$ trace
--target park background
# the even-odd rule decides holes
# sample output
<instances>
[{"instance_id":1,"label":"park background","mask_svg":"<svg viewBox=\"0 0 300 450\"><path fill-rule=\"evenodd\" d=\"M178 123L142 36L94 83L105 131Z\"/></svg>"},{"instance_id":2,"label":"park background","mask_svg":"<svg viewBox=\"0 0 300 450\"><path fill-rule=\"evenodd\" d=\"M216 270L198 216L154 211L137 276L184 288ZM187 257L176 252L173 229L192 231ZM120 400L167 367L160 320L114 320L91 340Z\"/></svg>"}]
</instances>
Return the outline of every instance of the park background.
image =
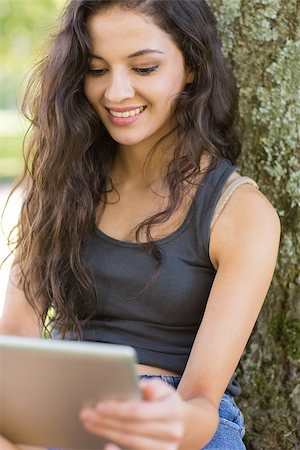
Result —
<instances>
[{"instance_id":1,"label":"park background","mask_svg":"<svg viewBox=\"0 0 300 450\"><path fill-rule=\"evenodd\" d=\"M273 282L261 314L237 371L239 380L243 386L243 394L237 401L245 413L247 431L246 442L248 450L300 450L300 272L300 219L299 215L300 195L300 0L209 0L218 18L221 41L240 88L240 121L239 126L243 144L243 153L239 162L243 173L255 179L263 192L271 201L280 216L282 227L282 236L279 257ZM22 141L28 125L18 113L29 72L33 66L43 55L44 41L55 29L55 20L63 4L64 0L0 0L0 209L2 210L12 182L19 175L22 168ZM11 199L3 222L5 234L14 223L21 200L21 189ZM8 269L8 264L0 272L0 315L3 301ZM3 232L0 239L0 258L6 253L5 240Z\"/></svg>"}]
</instances>

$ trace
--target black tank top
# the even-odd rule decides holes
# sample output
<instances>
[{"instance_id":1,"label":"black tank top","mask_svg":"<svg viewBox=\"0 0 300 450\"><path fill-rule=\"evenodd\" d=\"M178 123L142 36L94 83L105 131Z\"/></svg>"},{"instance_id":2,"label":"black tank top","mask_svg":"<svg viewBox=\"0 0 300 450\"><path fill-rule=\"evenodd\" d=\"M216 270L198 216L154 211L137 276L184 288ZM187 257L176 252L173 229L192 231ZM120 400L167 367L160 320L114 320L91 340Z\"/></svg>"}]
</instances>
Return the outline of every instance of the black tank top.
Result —
<instances>
[{"instance_id":1,"label":"black tank top","mask_svg":"<svg viewBox=\"0 0 300 450\"><path fill-rule=\"evenodd\" d=\"M156 242L162 252L163 260L157 273L155 259L144 252L138 244L120 241L113 238L96 229L85 250L86 261L94 273L99 304L96 314L83 326L83 340L129 345L136 349L139 363L158 367L182 374L185 368L196 334L201 323L208 298L216 272L209 257L210 224L215 207L227 179L238 168L225 159L220 159L212 170L207 173L198 188L184 221L177 230ZM75 338L69 334L66 339Z\"/></svg>"}]
</instances>

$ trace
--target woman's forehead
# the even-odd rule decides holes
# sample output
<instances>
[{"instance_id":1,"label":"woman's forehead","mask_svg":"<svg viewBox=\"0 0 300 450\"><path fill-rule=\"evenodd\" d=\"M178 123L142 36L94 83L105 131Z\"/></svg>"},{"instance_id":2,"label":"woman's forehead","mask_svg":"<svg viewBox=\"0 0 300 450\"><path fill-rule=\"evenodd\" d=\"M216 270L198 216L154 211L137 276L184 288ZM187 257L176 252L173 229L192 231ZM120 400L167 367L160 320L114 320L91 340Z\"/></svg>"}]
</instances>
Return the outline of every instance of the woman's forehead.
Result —
<instances>
[{"instance_id":1,"label":"woman's forehead","mask_svg":"<svg viewBox=\"0 0 300 450\"><path fill-rule=\"evenodd\" d=\"M165 52L169 51L174 45L172 39L162 29L157 26L151 18L139 12L130 10L126 10L116 7L103 11L95 14L89 17L87 24L89 34L92 47L94 52L110 51L112 53L117 49L121 49L129 55L141 49L153 48Z\"/></svg>"}]
</instances>

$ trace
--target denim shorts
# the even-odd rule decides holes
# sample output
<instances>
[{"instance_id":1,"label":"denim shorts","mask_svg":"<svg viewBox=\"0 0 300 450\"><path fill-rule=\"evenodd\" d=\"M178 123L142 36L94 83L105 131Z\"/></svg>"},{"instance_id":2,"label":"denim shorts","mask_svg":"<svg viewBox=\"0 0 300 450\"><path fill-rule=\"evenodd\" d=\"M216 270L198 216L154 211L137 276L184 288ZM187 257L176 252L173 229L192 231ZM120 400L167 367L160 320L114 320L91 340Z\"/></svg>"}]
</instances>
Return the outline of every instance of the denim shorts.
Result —
<instances>
[{"instance_id":1,"label":"denim shorts","mask_svg":"<svg viewBox=\"0 0 300 450\"><path fill-rule=\"evenodd\" d=\"M200 450L247 450L242 440L245 433L244 422L243 416L240 410L236 404L233 397L229 393L225 392L221 400L219 410L219 424L216 432L211 441L203 448ZM142 375L138 378L143 380L152 379L160 379L170 385L177 390L181 377L179 376L153 375ZM47 450L64 450L62 449L58 449L50 448Z\"/></svg>"}]
</instances>

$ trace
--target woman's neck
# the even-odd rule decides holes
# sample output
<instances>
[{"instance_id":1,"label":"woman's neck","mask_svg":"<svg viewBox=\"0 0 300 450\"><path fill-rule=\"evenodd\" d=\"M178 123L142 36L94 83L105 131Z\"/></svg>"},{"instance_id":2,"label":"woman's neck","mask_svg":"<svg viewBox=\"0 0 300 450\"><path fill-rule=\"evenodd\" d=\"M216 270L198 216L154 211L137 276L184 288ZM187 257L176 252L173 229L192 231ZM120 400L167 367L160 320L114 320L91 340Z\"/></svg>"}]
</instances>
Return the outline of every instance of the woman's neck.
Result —
<instances>
[{"instance_id":1,"label":"woman's neck","mask_svg":"<svg viewBox=\"0 0 300 450\"><path fill-rule=\"evenodd\" d=\"M129 181L140 183L142 180L148 184L160 177L163 177L166 172L167 166L173 156L173 145L165 143L153 151L149 147L147 148L141 143L134 146L128 146L120 145L116 153L112 171L112 178L114 185L119 185Z\"/></svg>"}]
</instances>

